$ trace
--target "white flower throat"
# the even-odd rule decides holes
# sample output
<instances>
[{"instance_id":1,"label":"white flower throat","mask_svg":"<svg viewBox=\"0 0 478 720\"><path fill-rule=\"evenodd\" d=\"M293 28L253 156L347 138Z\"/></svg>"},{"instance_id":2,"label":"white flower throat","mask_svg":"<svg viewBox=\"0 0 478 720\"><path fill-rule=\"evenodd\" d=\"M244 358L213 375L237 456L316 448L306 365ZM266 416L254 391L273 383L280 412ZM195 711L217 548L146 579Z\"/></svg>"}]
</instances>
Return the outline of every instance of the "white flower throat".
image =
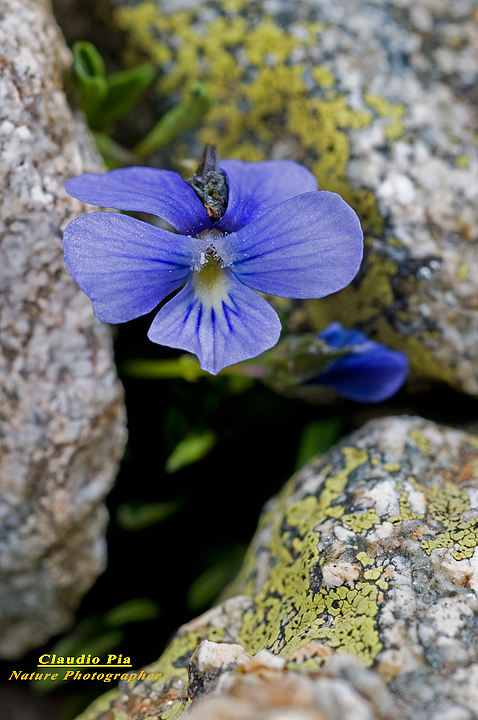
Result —
<instances>
[{"instance_id":1,"label":"white flower throat","mask_svg":"<svg viewBox=\"0 0 478 720\"><path fill-rule=\"evenodd\" d=\"M227 300L230 283L226 269L232 262L230 255L229 244L225 238L225 234L216 229L212 228L199 233L193 244L192 282L196 296L206 306L218 308L221 304Z\"/></svg>"}]
</instances>

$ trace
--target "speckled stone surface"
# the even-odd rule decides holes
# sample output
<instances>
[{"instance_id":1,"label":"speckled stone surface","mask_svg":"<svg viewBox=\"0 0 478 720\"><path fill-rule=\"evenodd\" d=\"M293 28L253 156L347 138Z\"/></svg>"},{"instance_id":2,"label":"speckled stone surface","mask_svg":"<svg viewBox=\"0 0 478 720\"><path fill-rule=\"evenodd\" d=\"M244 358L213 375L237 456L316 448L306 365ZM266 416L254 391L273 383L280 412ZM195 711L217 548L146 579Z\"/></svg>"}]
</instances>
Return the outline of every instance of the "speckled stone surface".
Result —
<instances>
[{"instance_id":1,"label":"speckled stone surface","mask_svg":"<svg viewBox=\"0 0 478 720\"><path fill-rule=\"evenodd\" d=\"M393 699L393 713L410 720L473 720L478 703L478 437L421 419L408 416L371 421L292 477L281 493L267 504L240 575L231 593L238 594L182 628L153 669L164 674L149 689L143 682L131 683L101 699L82 716L81 720L143 720L147 706L163 719L179 715L198 692L189 693L188 677L197 689L198 645L204 640L220 643L239 643L252 656L266 648L286 661L283 674L309 672L312 677L327 676L327 662L338 656L354 657L380 686L384 685ZM227 653L221 653L216 665L220 673L227 672ZM381 717L370 710L369 718Z\"/></svg>"},{"instance_id":2,"label":"speckled stone surface","mask_svg":"<svg viewBox=\"0 0 478 720\"><path fill-rule=\"evenodd\" d=\"M112 19L129 37L125 54L128 62L137 62L147 53L161 71L159 94L168 105L184 94L189 83L198 78L207 82L217 102L196 139L178 141L173 154L177 159L197 157L202 141L217 143L221 156L255 160L288 157L303 163L315 173L322 189L339 192L354 208L362 220L366 238L366 257L360 274L351 287L327 299L289 305L289 331L320 330L334 319L359 328L382 342L409 354L414 375L446 383L477 396L478 392L478 126L476 110L478 79L478 9L476 0L305 0L298 2L291 0L144 0L103 0L112 10Z\"/></svg>"},{"instance_id":3,"label":"speckled stone surface","mask_svg":"<svg viewBox=\"0 0 478 720\"><path fill-rule=\"evenodd\" d=\"M74 121L62 89L61 73L71 59L47 3L40 0L0 0L0 289L0 657L14 659L71 625L77 605L105 566L106 551L104 537L107 516L103 501L113 482L125 442L125 418L122 391L115 374L109 328L93 318L91 304L71 278L64 264L61 243L62 231L68 221L85 210L80 203L66 196L64 181L85 170L102 170L82 123Z\"/></svg>"}]
</instances>

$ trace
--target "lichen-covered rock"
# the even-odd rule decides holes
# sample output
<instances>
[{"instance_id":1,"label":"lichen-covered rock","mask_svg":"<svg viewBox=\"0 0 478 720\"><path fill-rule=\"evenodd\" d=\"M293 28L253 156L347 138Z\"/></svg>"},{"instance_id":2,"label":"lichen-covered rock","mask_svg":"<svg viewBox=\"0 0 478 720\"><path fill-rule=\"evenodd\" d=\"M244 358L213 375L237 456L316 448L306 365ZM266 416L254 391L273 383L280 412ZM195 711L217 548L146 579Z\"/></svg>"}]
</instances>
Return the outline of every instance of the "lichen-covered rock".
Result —
<instances>
[{"instance_id":1,"label":"lichen-covered rock","mask_svg":"<svg viewBox=\"0 0 478 720\"><path fill-rule=\"evenodd\" d=\"M373 420L292 477L281 493L267 504L234 591L240 593L182 628L153 669L164 674L150 690L140 681L107 696L87 711L81 720L143 720L139 711L129 712L128 701L142 691L144 700L161 697L161 704L153 706L160 719L179 715L191 700L198 697L198 645L205 640L220 643L238 643L253 657L266 648L287 662L283 672L327 673L327 662L337 655L354 656L361 666L370 669L370 682L384 683L393 699L394 710L400 718L427 720L472 720L478 704L478 437L418 418L402 417ZM221 685L210 668L204 685L217 692ZM221 675L229 673L226 660L231 655L226 653L215 663ZM188 665L194 685L194 692L188 691Z\"/></svg>"},{"instance_id":2,"label":"lichen-covered rock","mask_svg":"<svg viewBox=\"0 0 478 720\"><path fill-rule=\"evenodd\" d=\"M289 311L288 330L321 330L332 320L359 327L379 341L408 353L416 376L449 383L473 395L478 395L478 168L476 93L478 78L478 21L476 0L304 0L225 0L219 3L214 0L102 0L112 8L112 19L128 36L127 58L135 63L148 54L161 71L160 96L174 102L196 78L207 82L216 100L198 139L217 144L222 156L254 160L289 157L305 164L316 174L321 188L340 193L360 215L366 238L366 256L359 276L347 290L323 300L280 305ZM176 157L200 150L181 143L176 146Z\"/></svg>"},{"instance_id":3,"label":"lichen-covered rock","mask_svg":"<svg viewBox=\"0 0 478 720\"><path fill-rule=\"evenodd\" d=\"M63 262L61 238L65 223L84 210L81 204L65 195L64 181L85 170L102 171L83 124L74 121L62 89L61 74L71 59L45 0L0 0L0 148L0 281L1 291L0 332L0 657L14 659L64 629L72 622L75 608L105 566L105 526L107 517L103 500L113 482L125 440L125 421L122 392L115 375L109 329L94 318L90 303L71 278Z\"/></svg>"}]
</instances>

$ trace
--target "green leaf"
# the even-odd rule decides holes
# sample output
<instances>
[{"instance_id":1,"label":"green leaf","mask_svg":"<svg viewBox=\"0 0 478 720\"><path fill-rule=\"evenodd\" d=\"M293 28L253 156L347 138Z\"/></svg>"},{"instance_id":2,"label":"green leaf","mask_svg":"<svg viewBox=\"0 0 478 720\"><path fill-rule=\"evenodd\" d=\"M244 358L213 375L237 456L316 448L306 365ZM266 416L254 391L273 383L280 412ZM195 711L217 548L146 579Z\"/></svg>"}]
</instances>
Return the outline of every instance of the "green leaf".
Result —
<instances>
[{"instance_id":1,"label":"green leaf","mask_svg":"<svg viewBox=\"0 0 478 720\"><path fill-rule=\"evenodd\" d=\"M120 627L126 624L133 622L152 620L158 618L160 614L160 610L159 606L153 599L147 598L137 598L122 603L113 608L105 614L103 621L106 627Z\"/></svg>"},{"instance_id":2,"label":"green leaf","mask_svg":"<svg viewBox=\"0 0 478 720\"><path fill-rule=\"evenodd\" d=\"M189 86L188 97L166 113L147 136L133 151L140 157L146 157L151 154L157 149L169 143L177 136L197 126L213 106L213 97L206 85L200 81L196 81Z\"/></svg>"},{"instance_id":3,"label":"green leaf","mask_svg":"<svg viewBox=\"0 0 478 720\"><path fill-rule=\"evenodd\" d=\"M340 437L342 430L342 420L337 417L333 418L313 421L304 426L300 439L297 454L295 468L297 470L304 466L313 456L322 454L328 450Z\"/></svg>"},{"instance_id":4,"label":"green leaf","mask_svg":"<svg viewBox=\"0 0 478 720\"><path fill-rule=\"evenodd\" d=\"M91 130L97 145L106 165L110 170L131 165L137 164L137 158L131 152L115 141L108 134L95 130Z\"/></svg>"},{"instance_id":5,"label":"green leaf","mask_svg":"<svg viewBox=\"0 0 478 720\"><path fill-rule=\"evenodd\" d=\"M216 433L212 430L207 429L201 432L191 432L178 443L166 461L165 468L166 472L171 473L175 472L187 465L197 462L206 456L214 447L217 441Z\"/></svg>"},{"instance_id":6,"label":"green leaf","mask_svg":"<svg viewBox=\"0 0 478 720\"><path fill-rule=\"evenodd\" d=\"M176 501L151 503L147 504L127 503L122 504L117 508L116 515L116 522L123 530L132 531L141 530L156 524L162 521L176 512L182 507L183 502L177 499Z\"/></svg>"},{"instance_id":7,"label":"green leaf","mask_svg":"<svg viewBox=\"0 0 478 720\"><path fill-rule=\"evenodd\" d=\"M89 113L106 97L108 90L103 59L93 44L85 41L78 41L73 46L73 66L76 82L80 97L80 105L88 119Z\"/></svg>"},{"instance_id":8,"label":"green leaf","mask_svg":"<svg viewBox=\"0 0 478 720\"><path fill-rule=\"evenodd\" d=\"M155 68L151 65L147 64L108 75L106 79L107 89L107 96L90 112L89 121L92 128L100 130L119 119L140 100L157 75Z\"/></svg>"},{"instance_id":9,"label":"green leaf","mask_svg":"<svg viewBox=\"0 0 478 720\"><path fill-rule=\"evenodd\" d=\"M189 588L187 594L187 604L190 609L194 611L203 610L215 600L221 591L239 570L248 546L241 546L243 545L230 548L224 553L225 557L205 570L199 577L195 579Z\"/></svg>"},{"instance_id":10,"label":"green leaf","mask_svg":"<svg viewBox=\"0 0 478 720\"><path fill-rule=\"evenodd\" d=\"M138 158L132 152L121 145L108 135L98 130L92 130L93 137L95 138L96 145L102 156L106 166L109 170L130 165L138 164Z\"/></svg>"},{"instance_id":11,"label":"green leaf","mask_svg":"<svg viewBox=\"0 0 478 720\"><path fill-rule=\"evenodd\" d=\"M193 355L185 354L176 359L167 360L140 359L140 358L128 360L121 364L120 371L124 375L141 379L159 379L182 378L189 381L197 381L200 377L208 375L205 371L201 370L198 360Z\"/></svg>"}]
</instances>

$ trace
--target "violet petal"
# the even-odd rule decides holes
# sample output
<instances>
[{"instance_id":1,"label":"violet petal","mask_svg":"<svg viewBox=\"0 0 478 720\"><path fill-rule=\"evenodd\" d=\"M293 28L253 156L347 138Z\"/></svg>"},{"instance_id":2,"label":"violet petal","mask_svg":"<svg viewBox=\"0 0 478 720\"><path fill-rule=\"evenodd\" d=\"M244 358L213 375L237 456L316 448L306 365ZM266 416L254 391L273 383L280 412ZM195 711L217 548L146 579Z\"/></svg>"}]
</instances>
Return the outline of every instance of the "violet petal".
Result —
<instances>
[{"instance_id":1,"label":"violet petal","mask_svg":"<svg viewBox=\"0 0 478 720\"><path fill-rule=\"evenodd\" d=\"M231 269L241 281L258 291L282 297L295 298L319 298L335 292L348 285L356 275L362 259L363 247L363 233L357 216L350 206L337 194L329 192L310 192L288 200L227 238L234 255Z\"/></svg>"},{"instance_id":2,"label":"violet petal","mask_svg":"<svg viewBox=\"0 0 478 720\"><path fill-rule=\"evenodd\" d=\"M265 214L286 200L301 194L317 190L318 185L316 179L308 169L291 160L283 160L256 162L252 163L238 160L224 160L218 165L226 174L229 192L228 204L225 214L216 225L217 228L229 233L236 231Z\"/></svg>"},{"instance_id":3,"label":"violet petal","mask_svg":"<svg viewBox=\"0 0 478 720\"><path fill-rule=\"evenodd\" d=\"M209 293L202 290L197 281L198 272L191 275L185 287L162 307L153 322L148 334L149 339L160 344L185 350L197 355L202 368L214 375L227 366L255 356L275 345L279 338L281 330L279 318L271 306L259 295L241 283L227 270L222 270L223 276L220 283Z\"/></svg>"},{"instance_id":4,"label":"violet petal","mask_svg":"<svg viewBox=\"0 0 478 720\"><path fill-rule=\"evenodd\" d=\"M162 299L181 286L190 271L191 255L190 238L164 230L119 213L107 212L98 212L78 217L67 226L63 239L65 258L69 271L85 293L92 299L95 315L104 322L119 323L144 315L156 307Z\"/></svg>"},{"instance_id":5,"label":"violet petal","mask_svg":"<svg viewBox=\"0 0 478 720\"><path fill-rule=\"evenodd\" d=\"M178 232L187 235L193 235L213 226L203 205L192 188L175 172L144 167L130 167L113 170L104 174L86 173L72 179L65 184L68 193L81 201L102 207L149 213L162 218L172 225Z\"/></svg>"}]
</instances>

